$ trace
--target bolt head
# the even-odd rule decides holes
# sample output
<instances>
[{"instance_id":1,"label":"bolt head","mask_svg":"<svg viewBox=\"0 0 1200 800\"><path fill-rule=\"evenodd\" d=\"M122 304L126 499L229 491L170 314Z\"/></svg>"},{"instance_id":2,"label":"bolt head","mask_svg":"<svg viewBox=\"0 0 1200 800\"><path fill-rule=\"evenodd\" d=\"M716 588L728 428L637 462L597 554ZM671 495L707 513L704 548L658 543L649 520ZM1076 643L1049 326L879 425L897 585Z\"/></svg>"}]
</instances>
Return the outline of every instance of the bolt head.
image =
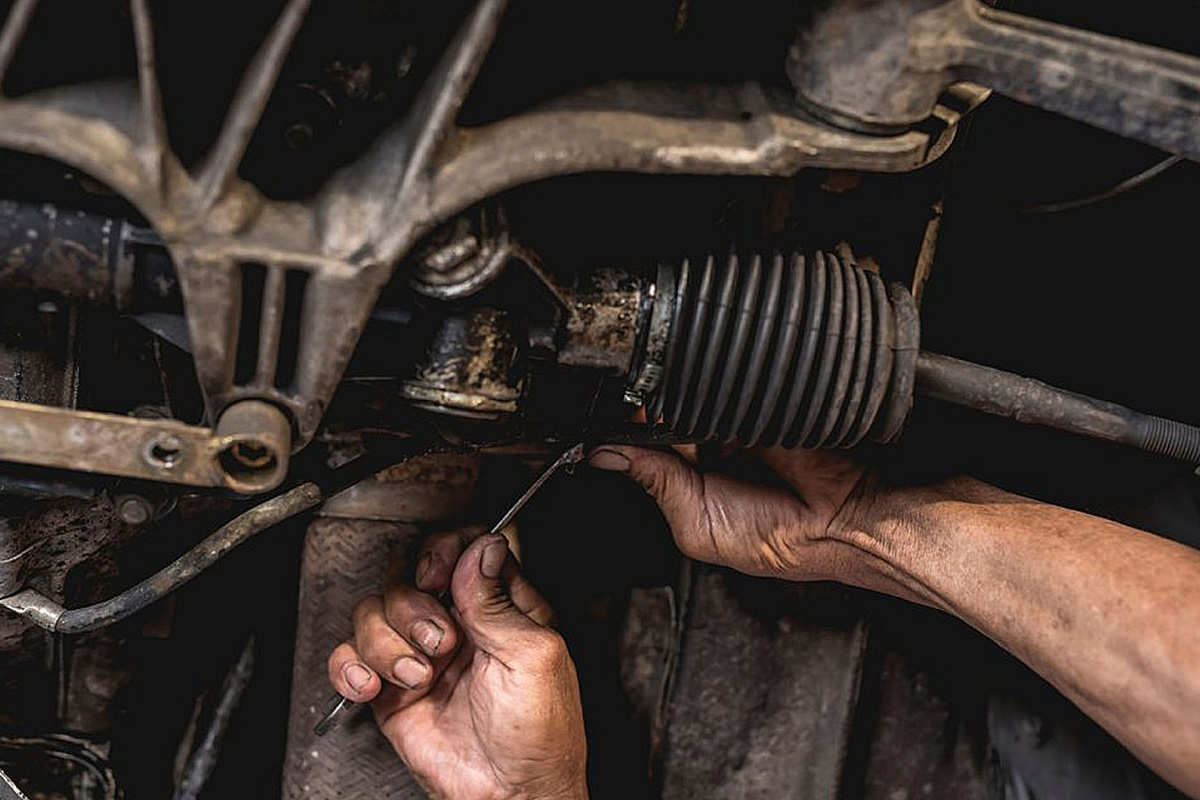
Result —
<instances>
[{"instance_id":1,"label":"bolt head","mask_svg":"<svg viewBox=\"0 0 1200 800\"><path fill-rule=\"evenodd\" d=\"M144 498L137 496L128 496L119 500L117 507L118 515L122 522L129 525L143 525L151 519L152 511L148 502Z\"/></svg>"}]
</instances>

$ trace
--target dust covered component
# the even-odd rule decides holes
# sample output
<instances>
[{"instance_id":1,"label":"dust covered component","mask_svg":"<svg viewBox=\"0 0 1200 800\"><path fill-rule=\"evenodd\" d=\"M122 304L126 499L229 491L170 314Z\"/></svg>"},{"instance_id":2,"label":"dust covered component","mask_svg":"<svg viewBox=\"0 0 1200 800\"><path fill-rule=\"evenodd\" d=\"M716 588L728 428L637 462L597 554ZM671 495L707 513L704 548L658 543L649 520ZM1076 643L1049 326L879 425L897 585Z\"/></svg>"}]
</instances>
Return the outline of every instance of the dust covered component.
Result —
<instances>
[{"instance_id":1,"label":"dust covered component","mask_svg":"<svg viewBox=\"0 0 1200 800\"><path fill-rule=\"evenodd\" d=\"M634 275L617 269L602 269L579 276L580 285L570 294L570 302L566 310L565 337L558 354L560 363L571 366L599 369L618 375L626 375L630 369L638 339L640 317L643 311L644 283Z\"/></svg>"},{"instance_id":2,"label":"dust covered component","mask_svg":"<svg viewBox=\"0 0 1200 800\"><path fill-rule=\"evenodd\" d=\"M245 797L423 796L365 718L319 742L310 733L330 694L323 659L349 632L351 608L423 532L498 518L498 509L568 444L698 445L758 481L751 446L831 447L898 464L953 415L944 403L1125 445L1061 468L1030 446L1021 473L1077 474L1136 456L1138 482L1200 461L1195 403L1146 402L1150 415L971 362L966 356L1057 381L1057 366L1104 341L1105 372L1138 380L1057 382L1139 407L1162 342L1129 343L1187 308L1135 329L1131 307L1171 308L1190 272L1154 282L1130 277L1129 262L1151 269L1194 249L1176 200L1136 217L1161 181L1191 193L1200 117L1200 58L1137 42L1188 47L1200 10L1135 14L1126 35L1098 3L1064 10L1028 1L1017 16L967 0L842 0L739 4L728 0L615 0L601 5L538 0L272 0L0 1L0 764L34 797L67 800ZM879 610L842 591L787 592L682 562L641 488L584 468L549 482L518 520L520 559L554 605L578 662L596 746L597 796L770 798L785 792L820 798L996 798L986 698L960 698L984 670L952 663L927 687L924 657L962 654L925 618L870 625ZM1106 274L1106 253L1093 253L1065 302L1037 306L1056 273L1105 232L1171 218ZM1033 350L1074 341L1076 353L1008 359L1010 342L1051 317L1071 329ZM1083 323L1109 277L1132 298ZM1044 239L1009 251L997 232L1028 221ZM960 437L984 458L1031 433L992 438ZM897 661L879 648L926 629L936 632ZM987 263L974 296L943 294ZM957 349L988 318L989 347ZM1027 288L997 313L993 297L1020 280ZM997 190L1012 174L1040 191ZM1114 369L1113 351L1139 353Z\"/></svg>"},{"instance_id":3,"label":"dust covered component","mask_svg":"<svg viewBox=\"0 0 1200 800\"><path fill-rule=\"evenodd\" d=\"M416 253L411 267L409 280L415 290L422 294L444 300L450 300L468 296L477 292L497 277L519 250L512 240L500 211L489 206L483 206L440 227Z\"/></svg>"},{"instance_id":4,"label":"dust covered component","mask_svg":"<svg viewBox=\"0 0 1200 800\"><path fill-rule=\"evenodd\" d=\"M886 0L882 2L835 0L816 11L812 24L803 28L789 54L788 69L801 103L820 116L849 129L894 134L929 118L943 92L956 82L971 81L1025 102L1193 159L1200 158L1200 138L1195 121L1200 114L1200 62L1194 57L994 9L974 0Z\"/></svg>"},{"instance_id":5,"label":"dust covered component","mask_svg":"<svg viewBox=\"0 0 1200 800\"><path fill-rule=\"evenodd\" d=\"M883 443L897 437L911 405L919 331L916 311L910 293L902 286L885 287L879 276L831 254L732 255L722 258L710 255L702 260L685 260L656 294L647 322L646 347L633 389L647 397L648 417L678 435L703 440L715 438L748 446L852 447L869 438ZM652 328L666 325L666 336Z\"/></svg>"},{"instance_id":6,"label":"dust covered component","mask_svg":"<svg viewBox=\"0 0 1200 800\"><path fill-rule=\"evenodd\" d=\"M120 307L127 307L132 286L132 261L124 251L126 220L89 214L79 210L63 211L52 203L36 204L5 200L0 202L0 283L6 290L46 292L92 303L110 303Z\"/></svg>"},{"instance_id":7,"label":"dust covered component","mask_svg":"<svg viewBox=\"0 0 1200 800\"><path fill-rule=\"evenodd\" d=\"M219 486L251 494L276 487L286 475L292 434L285 418L269 404L248 400L226 411L216 430L170 421L139 419L108 414L64 410L34 404L0 401L0 413L6 423L0 427L0 458L28 464L195 486Z\"/></svg>"},{"instance_id":8,"label":"dust covered component","mask_svg":"<svg viewBox=\"0 0 1200 800\"><path fill-rule=\"evenodd\" d=\"M321 515L327 517L344 517L352 519L389 520L402 519L415 524L437 522L467 504L479 478L480 466L479 458L469 454L446 453L428 455L394 465L360 482L329 498L321 507Z\"/></svg>"},{"instance_id":9,"label":"dust covered component","mask_svg":"<svg viewBox=\"0 0 1200 800\"><path fill-rule=\"evenodd\" d=\"M419 407L474 419L493 419L516 412L523 385L523 354L519 332L511 315L499 309L475 308L461 314L451 314L437 321L425 359L418 364L416 375L404 384L403 395Z\"/></svg>"},{"instance_id":10,"label":"dust covered component","mask_svg":"<svg viewBox=\"0 0 1200 800\"><path fill-rule=\"evenodd\" d=\"M300 446L311 440L395 263L439 223L512 186L557 175L594 171L701 174L789 175L808 165L907 171L929 162L948 147L959 113L948 110L940 129L880 140L816 124L796 112L777 92L752 85L736 89L629 84L585 91L539 108L471 128L457 127L457 115L482 66L507 6L505 0L483 0L474 7L427 75L410 108L305 199L273 200L238 173L311 8L309 0L288 1L250 60L205 156L194 160L180 158L173 146L172 104L164 101L152 5L144 0L130 5L136 80L95 87L79 83L11 96L0 103L0 144L49 156L86 172L128 200L162 237L179 273L195 367L211 416L243 398L267 401L289 413ZM25 33L43 12L36 2L17 2L1 30L0 75L22 48ZM238 363L247 353L259 355L256 367L243 374ZM288 291L286 276L304 287ZM275 359L288 365L281 378Z\"/></svg>"}]
</instances>

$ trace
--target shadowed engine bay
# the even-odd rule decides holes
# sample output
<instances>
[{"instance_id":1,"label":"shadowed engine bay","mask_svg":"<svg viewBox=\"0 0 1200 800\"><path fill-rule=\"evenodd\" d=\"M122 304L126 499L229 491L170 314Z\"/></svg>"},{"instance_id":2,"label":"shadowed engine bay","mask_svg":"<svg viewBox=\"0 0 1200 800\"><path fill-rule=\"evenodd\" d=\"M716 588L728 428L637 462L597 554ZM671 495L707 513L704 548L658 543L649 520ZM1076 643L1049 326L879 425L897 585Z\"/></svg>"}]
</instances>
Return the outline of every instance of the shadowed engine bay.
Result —
<instances>
[{"instance_id":1,"label":"shadowed engine bay","mask_svg":"<svg viewBox=\"0 0 1200 800\"><path fill-rule=\"evenodd\" d=\"M967 0L632 0L596 5L531 0L204 2L14 0L0 14L0 733L0 765L31 798L424 797L364 716L318 740L311 731L329 697L323 659L348 633L350 608L425 531L496 517L532 473L573 443L699 444L702 459L750 447L847 448L904 482L967 469L1007 487L1195 540L1200 396L1176 385L1200 279L1185 266L1200 147L1200 6L1162 1L1140 11ZM650 502L620 481L584 470L556 478L519 521L521 559L558 609L583 680L594 796L871 798L1170 797L1169 790L989 641L934 614L841 587L757 583L679 558ZM1075 764L1096 782L1067 795L1046 760Z\"/></svg>"}]
</instances>

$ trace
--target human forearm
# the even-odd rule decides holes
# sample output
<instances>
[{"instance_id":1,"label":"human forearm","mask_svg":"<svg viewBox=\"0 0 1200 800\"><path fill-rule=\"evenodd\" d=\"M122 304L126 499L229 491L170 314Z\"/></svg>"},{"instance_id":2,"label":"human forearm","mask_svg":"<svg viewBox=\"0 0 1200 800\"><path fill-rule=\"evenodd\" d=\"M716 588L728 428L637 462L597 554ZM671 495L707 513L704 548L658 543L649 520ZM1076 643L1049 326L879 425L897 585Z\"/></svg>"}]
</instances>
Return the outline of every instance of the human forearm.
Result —
<instances>
[{"instance_id":1,"label":"human forearm","mask_svg":"<svg viewBox=\"0 0 1200 800\"><path fill-rule=\"evenodd\" d=\"M683 554L751 574L800 580L832 579L889 593L940 608L959 616L1028 663L1167 779L1200 798L1200 556L1192 550L1112 522L1025 499L964 477L918 490L880 486L861 464L829 451L772 449L757 450L755 456L781 479L781 484L747 483L721 471L703 471L673 453L623 446L604 446L590 455L594 467L627 474L656 499Z\"/></svg>"},{"instance_id":2,"label":"human forearm","mask_svg":"<svg viewBox=\"0 0 1200 800\"><path fill-rule=\"evenodd\" d=\"M1029 664L1161 774L1192 795L1200 795L1200 555L1190 549L1110 521L1018 497L970 479L957 479L933 487L883 491L873 494L836 538L860 554L849 581L938 607L965 620Z\"/></svg>"}]
</instances>

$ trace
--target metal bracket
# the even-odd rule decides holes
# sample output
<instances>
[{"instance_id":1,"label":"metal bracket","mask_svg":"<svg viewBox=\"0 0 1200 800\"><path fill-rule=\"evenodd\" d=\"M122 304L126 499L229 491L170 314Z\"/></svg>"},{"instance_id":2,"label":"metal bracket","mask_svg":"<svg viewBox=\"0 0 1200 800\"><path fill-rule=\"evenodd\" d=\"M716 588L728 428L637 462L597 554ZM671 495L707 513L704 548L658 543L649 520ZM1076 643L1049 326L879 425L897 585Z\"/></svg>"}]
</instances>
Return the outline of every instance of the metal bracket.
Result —
<instances>
[{"instance_id":1,"label":"metal bracket","mask_svg":"<svg viewBox=\"0 0 1200 800\"><path fill-rule=\"evenodd\" d=\"M290 452L290 428L285 417L274 407L258 401L245 401L229 408L215 429L189 425L173 420L143 419L0 400L0 460L25 464L193 486L226 488L242 493L258 493L277 487L286 475Z\"/></svg>"}]
</instances>

